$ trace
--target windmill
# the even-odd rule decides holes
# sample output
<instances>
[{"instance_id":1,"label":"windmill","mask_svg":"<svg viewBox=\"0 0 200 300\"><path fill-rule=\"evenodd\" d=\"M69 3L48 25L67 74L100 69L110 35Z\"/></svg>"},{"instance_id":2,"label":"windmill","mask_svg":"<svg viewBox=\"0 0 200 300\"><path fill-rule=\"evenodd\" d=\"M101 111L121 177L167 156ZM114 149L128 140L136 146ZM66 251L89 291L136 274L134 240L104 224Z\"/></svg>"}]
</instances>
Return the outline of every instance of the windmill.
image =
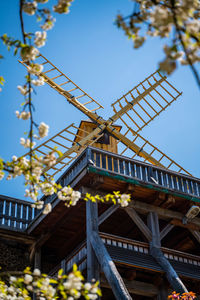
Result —
<instances>
[{"instance_id":1,"label":"windmill","mask_svg":"<svg viewBox=\"0 0 200 300\"><path fill-rule=\"evenodd\" d=\"M54 176L72 162L86 146L95 144L105 134L106 134L116 139L122 146L122 151L120 154L132 153L132 159L136 156L140 157L141 159L157 166L192 175L141 135L140 131L145 127L182 94L172 85L167 80L158 70L152 74L112 104L114 114L107 120L100 116L97 112L99 109L103 109L103 106L90 96L46 58L41 53L37 59L39 64L43 64L44 70L37 76L42 76L47 84L54 89L60 94L65 97L67 101L78 109L88 117L95 125L90 131L78 127L73 123L34 149L37 154L41 155L46 155L48 151L53 151L56 146L63 153L62 157L57 157L56 164L43 170L48 174ZM117 127L113 124L120 121L124 129L124 133L121 133ZM28 68L26 62L20 61L24 66Z\"/></svg>"}]
</instances>

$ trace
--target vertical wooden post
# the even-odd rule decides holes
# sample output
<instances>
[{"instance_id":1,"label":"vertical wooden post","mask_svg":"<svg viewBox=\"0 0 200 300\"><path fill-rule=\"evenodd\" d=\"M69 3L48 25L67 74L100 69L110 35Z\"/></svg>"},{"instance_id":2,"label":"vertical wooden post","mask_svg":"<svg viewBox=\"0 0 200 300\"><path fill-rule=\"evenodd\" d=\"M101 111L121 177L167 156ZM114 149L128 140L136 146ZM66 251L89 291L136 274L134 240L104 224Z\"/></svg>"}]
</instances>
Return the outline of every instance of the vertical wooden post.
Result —
<instances>
[{"instance_id":1,"label":"vertical wooden post","mask_svg":"<svg viewBox=\"0 0 200 300\"><path fill-rule=\"evenodd\" d=\"M41 272L41 248L40 248L35 251L34 260L34 269L39 269ZM37 294L33 293L33 300L34 300L38 299L36 297L36 295Z\"/></svg>"},{"instance_id":2,"label":"vertical wooden post","mask_svg":"<svg viewBox=\"0 0 200 300\"><path fill-rule=\"evenodd\" d=\"M61 262L61 269L63 269L63 273L66 274L66 262L64 258Z\"/></svg>"},{"instance_id":3,"label":"vertical wooden post","mask_svg":"<svg viewBox=\"0 0 200 300\"><path fill-rule=\"evenodd\" d=\"M40 270L41 270L41 249L37 249L35 253L34 262L34 269L36 269L36 268Z\"/></svg>"},{"instance_id":4,"label":"vertical wooden post","mask_svg":"<svg viewBox=\"0 0 200 300\"><path fill-rule=\"evenodd\" d=\"M151 254L157 262L162 268L165 272L168 280L170 284L176 292L185 293L183 292L188 292L187 289L170 263L167 259L162 252L160 248L161 247L160 240L160 232L159 227L158 216L156 212L149 212L147 220L148 226L152 232L152 240L150 243L150 252Z\"/></svg>"},{"instance_id":5,"label":"vertical wooden post","mask_svg":"<svg viewBox=\"0 0 200 300\"><path fill-rule=\"evenodd\" d=\"M157 300L166 300L168 297L168 291L167 287L164 283L164 281L159 287L159 293L157 297Z\"/></svg>"},{"instance_id":6,"label":"vertical wooden post","mask_svg":"<svg viewBox=\"0 0 200 300\"><path fill-rule=\"evenodd\" d=\"M100 281L99 266L99 264L94 251L91 245L90 241L90 237L92 233L92 231L98 232L98 206L97 202L87 201L86 206L86 214L87 234L87 280L90 281L93 279Z\"/></svg>"}]
</instances>

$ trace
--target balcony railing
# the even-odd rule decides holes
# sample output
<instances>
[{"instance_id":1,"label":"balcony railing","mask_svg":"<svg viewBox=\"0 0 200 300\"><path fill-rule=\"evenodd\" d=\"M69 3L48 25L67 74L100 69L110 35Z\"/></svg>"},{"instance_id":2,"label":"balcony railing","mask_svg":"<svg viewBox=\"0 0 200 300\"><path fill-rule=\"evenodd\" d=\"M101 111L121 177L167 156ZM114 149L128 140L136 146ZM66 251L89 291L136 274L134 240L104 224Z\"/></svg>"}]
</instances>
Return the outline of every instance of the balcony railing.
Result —
<instances>
[{"instance_id":1,"label":"balcony railing","mask_svg":"<svg viewBox=\"0 0 200 300\"><path fill-rule=\"evenodd\" d=\"M157 187L167 188L167 189L194 197L200 199L200 180L191 176L179 173L169 170L158 167L136 160L119 155L96 148L91 147L87 149L88 153L87 157L90 157L90 164L92 163L93 166L101 170L105 170L113 174L120 175L137 180L137 181L153 185Z\"/></svg>"},{"instance_id":2,"label":"balcony railing","mask_svg":"<svg viewBox=\"0 0 200 300\"><path fill-rule=\"evenodd\" d=\"M58 182L65 186L71 184L73 181L84 169L88 168L91 172L93 168L97 171L105 171L107 175L127 178L135 183L136 183L157 189L164 189L191 199L200 202L200 180L194 177L172 171L151 165L146 163L109 152L93 147L87 147L70 166L58 180ZM11 229L22 230L26 229L28 225L36 216L36 211L31 207L31 203L1 196L0 199L0 227L6 227ZM44 196L43 199L46 203L51 202L57 198L55 194L51 196Z\"/></svg>"},{"instance_id":3,"label":"balcony railing","mask_svg":"<svg viewBox=\"0 0 200 300\"><path fill-rule=\"evenodd\" d=\"M143 267L153 269L157 271L161 271L161 269L154 260L151 256L149 252L149 245L146 243L125 238L105 233L100 232L100 237L110 253L110 254L114 261L125 263L127 258L129 259L129 263L131 263L132 258L136 258L137 262L137 267ZM165 257L171 261L175 268L178 272L183 273L187 276L195 272L199 273L200 267L200 256L197 256L179 251L162 247L162 251ZM60 268L64 269L66 273L70 272L72 270L73 264L76 264L81 271L85 270L87 263L87 256L86 241L84 241L78 248L74 250L72 254L68 256L49 273L50 276L55 276ZM128 256L127 253L123 252L123 248L125 251L128 250Z\"/></svg>"},{"instance_id":4,"label":"balcony railing","mask_svg":"<svg viewBox=\"0 0 200 300\"><path fill-rule=\"evenodd\" d=\"M31 203L29 202L24 201L3 196L1 196L0 199L0 228L5 228L14 230L23 231L27 228L28 224L34 219L36 214L36 210L35 209L31 207Z\"/></svg>"}]
</instances>

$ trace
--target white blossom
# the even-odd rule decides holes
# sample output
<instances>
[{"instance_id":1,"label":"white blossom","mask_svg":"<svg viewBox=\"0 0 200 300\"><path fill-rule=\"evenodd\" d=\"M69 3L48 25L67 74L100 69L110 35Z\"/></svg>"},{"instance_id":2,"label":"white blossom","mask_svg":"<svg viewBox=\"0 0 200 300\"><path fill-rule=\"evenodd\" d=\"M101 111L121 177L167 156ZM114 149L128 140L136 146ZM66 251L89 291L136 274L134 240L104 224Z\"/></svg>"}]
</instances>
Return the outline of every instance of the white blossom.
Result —
<instances>
[{"instance_id":1,"label":"white blossom","mask_svg":"<svg viewBox=\"0 0 200 300\"><path fill-rule=\"evenodd\" d=\"M17 111L15 112L18 119L27 120L30 118L30 112L21 111L23 112L19 113L19 111Z\"/></svg>"},{"instance_id":2,"label":"white blossom","mask_svg":"<svg viewBox=\"0 0 200 300\"><path fill-rule=\"evenodd\" d=\"M20 138L20 144L26 148L30 148L30 145L32 149L35 145L35 142L32 142L32 146L30 140L31 139L28 139Z\"/></svg>"},{"instance_id":3,"label":"white blossom","mask_svg":"<svg viewBox=\"0 0 200 300\"><path fill-rule=\"evenodd\" d=\"M56 160L57 162L56 157L54 152L51 152L45 156L42 160L43 163L48 167L49 167L53 166L56 162Z\"/></svg>"},{"instance_id":4,"label":"white blossom","mask_svg":"<svg viewBox=\"0 0 200 300\"><path fill-rule=\"evenodd\" d=\"M42 31L38 31L36 32L35 33L35 37L34 42L37 47L41 47L45 45L47 35L46 31L40 32Z\"/></svg>"},{"instance_id":5,"label":"white blossom","mask_svg":"<svg viewBox=\"0 0 200 300\"><path fill-rule=\"evenodd\" d=\"M81 193L78 191L73 191L71 197L71 201L72 201L71 205L74 206L75 206L81 197Z\"/></svg>"},{"instance_id":6,"label":"white blossom","mask_svg":"<svg viewBox=\"0 0 200 300\"><path fill-rule=\"evenodd\" d=\"M25 274L24 278L24 282L25 284L29 284L31 281L32 283L33 277L29 274Z\"/></svg>"},{"instance_id":7,"label":"white blossom","mask_svg":"<svg viewBox=\"0 0 200 300\"><path fill-rule=\"evenodd\" d=\"M6 180L11 180L12 179L12 175L10 173L6 178Z\"/></svg>"},{"instance_id":8,"label":"white blossom","mask_svg":"<svg viewBox=\"0 0 200 300\"><path fill-rule=\"evenodd\" d=\"M37 276L40 276L41 274L40 270L36 268L35 270L34 268L33 275Z\"/></svg>"},{"instance_id":9,"label":"white blossom","mask_svg":"<svg viewBox=\"0 0 200 300\"><path fill-rule=\"evenodd\" d=\"M28 67L28 71L33 74L38 75L42 72L43 68L43 65L36 63L34 64L33 64L29 66Z\"/></svg>"},{"instance_id":10,"label":"white blossom","mask_svg":"<svg viewBox=\"0 0 200 300\"><path fill-rule=\"evenodd\" d=\"M3 179L5 174L4 173L1 169L0 172L0 180L2 180Z\"/></svg>"},{"instance_id":11,"label":"white blossom","mask_svg":"<svg viewBox=\"0 0 200 300\"><path fill-rule=\"evenodd\" d=\"M40 86L44 85L45 82L43 77L41 76L39 76L37 80L36 78L35 81L33 78L32 83L36 86Z\"/></svg>"},{"instance_id":12,"label":"white blossom","mask_svg":"<svg viewBox=\"0 0 200 300\"><path fill-rule=\"evenodd\" d=\"M41 122L38 128L39 132L40 139L41 138L43 138L48 135L49 127L48 125L43 122Z\"/></svg>"},{"instance_id":13,"label":"white blossom","mask_svg":"<svg viewBox=\"0 0 200 300\"><path fill-rule=\"evenodd\" d=\"M53 9L55 12L62 14L64 13L65 14L69 13L69 8L71 4L71 2L74 0L59 0L57 5L54 6Z\"/></svg>"},{"instance_id":14,"label":"white blossom","mask_svg":"<svg viewBox=\"0 0 200 300\"><path fill-rule=\"evenodd\" d=\"M52 195L53 195L55 191L54 192L54 188L52 183L43 183L41 187L42 192L45 196Z\"/></svg>"},{"instance_id":15,"label":"white blossom","mask_svg":"<svg viewBox=\"0 0 200 300\"><path fill-rule=\"evenodd\" d=\"M119 200L118 198L118 201L122 207L124 207L128 206L129 201L128 203L129 199L130 201L130 195L126 194L122 194L120 198Z\"/></svg>"},{"instance_id":16,"label":"white blossom","mask_svg":"<svg viewBox=\"0 0 200 300\"><path fill-rule=\"evenodd\" d=\"M49 203L45 205L43 212L43 214L47 214L51 212L52 208L51 204Z\"/></svg>"},{"instance_id":17,"label":"white blossom","mask_svg":"<svg viewBox=\"0 0 200 300\"><path fill-rule=\"evenodd\" d=\"M52 29L53 25L54 27L54 22L57 21L53 18L51 19L47 19L44 24L40 26L42 29L46 31Z\"/></svg>"},{"instance_id":18,"label":"white blossom","mask_svg":"<svg viewBox=\"0 0 200 300\"><path fill-rule=\"evenodd\" d=\"M18 85L17 88L20 92L22 95L26 95L28 92L27 86L26 85L24 86Z\"/></svg>"},{"instance_id":19,"label":"white blossom","mask_svg":"<svg viewBox=\"0 0 200 300\"><path fill-rule=\"evenodd\" d=\"M37 7L37 2L35 1L31 2L24 2L22 8L24 12L30 15L34 15L36 11Z\"/></svg>"},{"instance_id":20,"label":"white blossom","mask_svg":"<svg viewBox=\"0 0 200 300\"><path fill-rule=\"evenodd\" d=\"M38 49L32 46L26 46L22 48L20 54L23 61L26 61L35 60L37 56L39 53Z\"/></svg>"},{"instance_id":21,"label":"white blossom","mask_svg":"<svg viewBox=\"0 0 200 300\"><path fill-rule=\"evenodd\" d=\"M12 161L16 162L18 158L16 157L18 156L13 155L12 157Z\"/></svg>"}]
</instances>

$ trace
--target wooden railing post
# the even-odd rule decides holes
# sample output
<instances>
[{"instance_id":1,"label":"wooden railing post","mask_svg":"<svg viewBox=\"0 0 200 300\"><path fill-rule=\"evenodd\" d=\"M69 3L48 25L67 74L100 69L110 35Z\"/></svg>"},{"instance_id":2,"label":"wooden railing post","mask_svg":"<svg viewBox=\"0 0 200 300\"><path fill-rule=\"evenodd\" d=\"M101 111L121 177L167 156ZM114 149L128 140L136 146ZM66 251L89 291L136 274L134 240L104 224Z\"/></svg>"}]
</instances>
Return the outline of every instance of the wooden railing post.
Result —
<instances>
[{"instance_id":1,"label":"wooden railing post","mask_svg":"<svg viewBox=\"0 0 200 300\"><path fill-rule=\"evenodd\" d=\"M188 292L187 289L170 263L164 255L160 248L161 247L160 238L160 234L158 216L156 212L149 212L147 220L148 226L152 233L152 240L150 243L150 253L161 267L166 274L166 276L170 284L175 291L181 293Z\"/></svg>"}]
</instances>

